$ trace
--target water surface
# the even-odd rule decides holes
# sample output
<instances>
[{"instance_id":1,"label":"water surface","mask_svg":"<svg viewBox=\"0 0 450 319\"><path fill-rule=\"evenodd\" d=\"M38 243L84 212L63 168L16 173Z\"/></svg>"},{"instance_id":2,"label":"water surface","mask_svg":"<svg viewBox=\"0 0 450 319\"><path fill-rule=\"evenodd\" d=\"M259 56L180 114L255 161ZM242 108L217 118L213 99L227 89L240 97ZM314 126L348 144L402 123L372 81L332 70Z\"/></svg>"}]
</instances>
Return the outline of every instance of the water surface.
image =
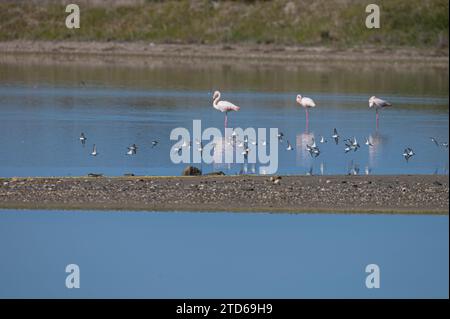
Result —
<instances>
[{"instance_id":1,"label":"water surface","mask_svg":"<svg viewBox=\"0 0 450 319\"><path fill-rule=\"evenodd\" d=\"M185 164L172 164L169 151L175 142L169 140L170 131L178 126L192 130L192 120L201 119L203 127L223 128L223 114L213 109L211 103L211 91L221 89L224 98L241 106L241 111L229 115L229 127L279 128L295 149L287 152L285 143L279 146L279 174L346 174L354 168L361 174L448 174L448 149L435 146L428 137L435 137L440 143L448 141L448 69L383 67L367 65L341 66L325 65L284 67L276 66L250 66L221 63L200 65L166 63L137 66L110 65L90 66L75 64L21 64L0 63L0 176L21 176L84 175L92 172L113 175L128 173L152 175L179 175ZM374 111L368 109L367 100L372 94L391 100L395 107L381 112L380 126L376 129ZM306 129L304 111L295 105L295 97L298 92L315 99L319 107L311 111L309 128ZM222 170L229 174L258 172L257 166L227 165L203 165L203 171ZM328 139L328 143L320 145L322 155L313 159L306 150L306 144L322 135ZM356 136L362 146L358 151L345 154L342 139ZM402 155L404 147L412 147L417 155L407 163ZM126 147L134 142L140 147L136 156L126 156ZM342 137L340 145L335 146L330 137L335 126ZM83 131L89 139L84 147L80 144L78 137ZM99 155L94 158L90 154L94 142L98 148ZM366 136L372 141L373 147L364 146ZM152 148L151 140L161 141L157 147Z\"/></svg>"},{"instance_id":2,"label":"water surface","mask_svg":"<svg viewBox=\"0 0 450 319\"><path fill-rule=\"evenodd\" d=\"M75 298L82 297L191 298L448 298L449 276L448 216L307 214L172 213L8 211L0 209L0 297L52 297ZM366 276L365 267L369 264L377 264L380 269L380 289L367 289L365 285ZM67 289L65 267L73 262L80 267L80 289Z\"/></svg>"}]
</instances>

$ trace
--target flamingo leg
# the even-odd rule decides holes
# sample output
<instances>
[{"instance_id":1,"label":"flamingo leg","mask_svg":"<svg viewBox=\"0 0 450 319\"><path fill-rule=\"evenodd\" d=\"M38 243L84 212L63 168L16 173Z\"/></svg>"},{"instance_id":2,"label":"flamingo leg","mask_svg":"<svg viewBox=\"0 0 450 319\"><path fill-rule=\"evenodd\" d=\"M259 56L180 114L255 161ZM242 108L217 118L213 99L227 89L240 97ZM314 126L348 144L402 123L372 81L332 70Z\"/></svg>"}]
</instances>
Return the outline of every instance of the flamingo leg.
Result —
<instances>
[{"instance_id":1,"label":"flamingo leg","mask_svg":"<svg viewBox=\"0 0 450 319\"><path fill-rule=\"evenodd\" d=\"M226 130L227 127L227 112L225 112L225 119L224 126Z\"/></svg>"},{"instance_id":2,"label":"flamingo leg","mask_svg":"<svg viewBox=\"0 0 450 319\"><path fill-rule=\"evenodd\" d=\"M306 130L308 130L309 126L309 112L308 108L305 109L306 115Z\"/></svg>"},{"instance_id":3,"label":"flamingo leg","mask_svg":"<svg viewBox=\"0 0 450 319\"><path fill-rule=\"evenodd\" d=\"M376 126L377 130L379 126L379 112L377 108L376 110Z\"/></svg>"}]
</instances>

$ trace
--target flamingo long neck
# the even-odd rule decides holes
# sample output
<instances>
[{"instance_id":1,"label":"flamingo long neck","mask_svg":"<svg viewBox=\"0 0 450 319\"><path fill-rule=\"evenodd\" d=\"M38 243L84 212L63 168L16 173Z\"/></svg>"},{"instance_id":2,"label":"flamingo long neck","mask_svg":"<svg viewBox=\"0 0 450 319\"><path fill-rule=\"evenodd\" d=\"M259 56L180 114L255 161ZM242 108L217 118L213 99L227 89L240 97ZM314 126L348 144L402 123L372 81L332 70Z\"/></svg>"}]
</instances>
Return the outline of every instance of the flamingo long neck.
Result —
<instances>
[{"instance_id":1,"label":"flamingo long neck","mask_svg":"<svg viewBox=\"0 0 450 319\"><path fill-rule=\"evenodd\" d=\"M216 97L213 101L213 106L215 109L219 109L218 105L217 105L219 101L221 96L219 92Z\"/></svg>"}]
</instances>

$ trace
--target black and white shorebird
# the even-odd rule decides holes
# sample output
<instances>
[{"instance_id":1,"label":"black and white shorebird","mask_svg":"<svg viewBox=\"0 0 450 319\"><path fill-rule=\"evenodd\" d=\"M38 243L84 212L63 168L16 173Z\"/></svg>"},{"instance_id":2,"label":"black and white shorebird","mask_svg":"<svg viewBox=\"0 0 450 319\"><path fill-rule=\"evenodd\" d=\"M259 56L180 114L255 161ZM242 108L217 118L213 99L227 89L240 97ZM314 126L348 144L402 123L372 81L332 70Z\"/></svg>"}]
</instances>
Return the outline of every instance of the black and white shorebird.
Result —
<instances>
[{"instance_id":1,"label":"black and white shorebird","mask_svg":"<svg viewBox=\"0 0 450 319\"><path fill-rule=\"evenodd\" d=\"M357 141L356 137L353 137L352 144L353 147L355 151L360 147L359 143Z\"/></svg>"},{"instance_id":2,"label":"black and white shorebird","mask_svg":"<svg viewBox=\"0 0 450 319\"><path fill-rule=\"evenodd\" d=\"M150 143L152 144L152 148L156 147L158 145L159 141L155 140L154 140Z\"/></svg>"},{"instance_id":3,"label":"black and white shorebird","mask_svg":"<svg viewBox=\"0 0 450 319\"><path fill-rule=\"evenodd\" d=\"M356 137L351 138L353 139L346 139L344 142L346 147L344 149L346 153L351 150L353 150L355 153L360 146L358 142L357 141Z\"/></svg>"},{"instance_id":4,"label":"black and white shorebird","mask_svg":"<svg viewBox=\"0 0 450 319\"><path fill-rule=\"evenodd\" d=\"M247 159L248 157L248 153L249 155L250 150L247 146L241 154L244 155L244 159Z\"/></svg>"},{"instance_id":5,"label":"black and white shorebird","mask_svg":"<svg viewBox=\"0 0 450 319\"><path fill-rule=\"evenodd\" d=\"M127 147L128 151L127 150L127 155L135 155L137 153L137 149L138 149L137 145L133 143L132 145Z\"/></svg>"},{"instance_id":6,"label":"black and white shorebird","mask_svg":"<svg viewBox=\"0 0 450 319\"><path fill-rule=\"evenodd\" d=\"M182 151L184 149L181 147L176 147L172 150L174 150L174 153L176 153L180 156L182 155Z\"/></svg>"},{"instance_id":7,"label":"black and white shorebird","mask_svg":"<svg viewBox=\"0 0 450 319\"><path fill-rule=\"evenodd\" d=\"M312 143L311 145L307 144L306 147L307 151L310 153L311 157L318 157L320 154L320 150L317 146L314 138L312 138Z\"/></svg>"},{"instance_id":8,"label":"black and white shorebird","mask_svg":"<svg viewBox=\"0 0 450 319\"><path fill-rule=\"evenodd\" d=\"M408 162L411 157L415 155L414 151L409 147L406 147L404 151L402 155L403 155L407 162Z\"/></svg>"},{"instance_id":9,"label":"black and white shorebird","mask_svg":"<svg viewBox=\"0 0 450 319\"><path fill-rule=\"evenodd\" d=\"M437 146L435 147L439 147L448 148L448 142L441 142L443 143L438 142L438 140L436 138L432 137L430 137L430 140Z\"/></svg>"},{"instance_id":10,"label":"black and white shorebird","mask_svg":"<svg viewBox=\"0 0 450 319\"><path fill-rule=\"evenodd\" d=\"M436 138L432 137L430 137L430 140L438 147L439 147L439 143Z\"/></svg>"},{"instance_id":11,"label":"black and white shorebird","mask_svg":"<svg viewBox=\"0 0 450 319\"><path fill-rule=\"evenodd\" d=\"M287 146L286 150L288 151L292 151L293 149L292 145L290 143L288 139L287 142Z\"/></svg>"},{"instance_id":12,"label":"black and white shorebird","mask_svg":"<svg viewBox=\"0 0 450 319\"><path fill-rule=\"evenodd\" d=\"M333 135L331 136L334 140L336 145L338 145L339 141L339 137L340 137L338 133L336 128L334 128Z\"/></svg>"},{"instance_id":13,"label":"black and white shorebird","mask_svg":"<svg viewBox=\"0 0 450 319\"><path fill-rule=\"evenodd\" d=\"M83 146L84 145L85 145L87 139L84 133L82 132L79 138L79 139Z\"/></svg>"},{"instance_id":14,"label":"black and white shorebird","mask_svg":"<svg viewBox=\"0 0 450 319\"><path fill-rule=\"evenodd\" d=\"M371 138L366 137L366 140L365 145L369 146L370 147L374 146L373 145L373 144L370 139Z\"/></svg>"},{"instance_id":15,"label":"black and white shorebird","mask_svg":"<svg viewBox=\"0 0 450 319\"><path fill-rule=\"evenodd\" d=\"M317 147L316 147L312 150L314 157L318 157L319 156L321 152L319 148Z\"/></svg>"},{"instance_id":16,"label":"black and white shorebird","mask_svg":"<svg viewBox=\"0 0 450 319\"><path fill-rule=\"evenodd\" d=\"M283 142L283 138L284 136L283 132L279 132L277 136L278 138L278 140L281 144Z\"/></svg>"},{"instance_id":17,"label":"black and white shorebird","mask_svg":"<svg viewBox=\"0 0 450 319\"><path fill-rule=\"evenodd\" d=\"M92 156L97 156L98 154L96 146L96 144L93 144L93 149L91 153Z\"/></svg>"},{"instance_id":18,"label":"black and white shorebird","mask_svg":"<svg viewBox=\"0 0 450 319\"><path fill-rule=\"evenodd\" d=\"M324 136L320 136L320 141L319 139L320 143L323 143L321 144L326 143L328 142L326 138Z\"/></svg>"}]
</instances>

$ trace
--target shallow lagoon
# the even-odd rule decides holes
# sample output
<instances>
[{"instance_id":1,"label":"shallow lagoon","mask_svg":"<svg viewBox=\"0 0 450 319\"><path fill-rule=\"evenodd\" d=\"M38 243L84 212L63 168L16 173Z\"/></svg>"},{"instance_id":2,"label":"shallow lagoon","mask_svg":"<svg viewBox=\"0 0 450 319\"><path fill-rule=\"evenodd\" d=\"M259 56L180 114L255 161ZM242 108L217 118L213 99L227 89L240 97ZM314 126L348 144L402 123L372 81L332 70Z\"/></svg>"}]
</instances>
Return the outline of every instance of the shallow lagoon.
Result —
<instances>
[{"instance_id":1,"label":"shallow lagoon","mask_svg":"<svg viewBox=\"0 0 450 319\"><path fill-rule=\"evenodd\" d=\"M307 214L224 213L90 212L22 211L0 210L0 297L65 297L210 298L259 298L383 298L427 298L431 297L448 298L449 279L448 275L449 257L448 216ZM65 266L73 263L80 266L80 289L66 289L65 284ZM365 288L365 266L373 263L380 267L380 289Z\"/></svg>"},{"instance_id":2,"label":"shallow lagoon","mask_svg":"<svg viewBox=\"0 0 450 319\"><path fill-rule=\"evenodd\" d=\"M223 127L223 115L211 107L211 91L221 89L224 98L242 106L240 112L229 116L229 127L279 128L294 147L294 151L286 151L286 143L279 146L279 174L347 174L351 168L357 167L362 174L448 174L448 149L436 147L430 140L430 135L442 142L448 142L448 69L419 68L415 69L359 65L340 67L326 65L285 67L275 66L248 66L237 64L213 64L197 65L166 63L128 67L115 64L96 66L53 64L11 64L0 61L0 146L2 153L0 160L0 176L23 176L84 175L92 172L113 175L128 173L152 175L179 175L185 165L170 162L170 149L175 142L169 140L170 131L178 126L192 130L192 120L201 119L203 127ZM381 113L380 128L376 129L374 111L368 109L368 97L375 94L389 100L396 106ZM310 128L306 131L304 111L295 105L295 96L298 92L315 99L319 107L310 112ZM357 137L362 147L358 151L345 154L342 142L336 147L330 137L335 126L343 138ZM257 167L237 165L203 165L203 171L223 170L227 174L258 172ZM319 145L322 151L319 157L313 159L306 150L306 144L322 135L327 136L328 143ZM404 147L412 147L417 155L407 163L402 155ZM126 147L134 142L140 147L136 156L126 156ZM82 147L78 138L82 131L89 137L86 146ZM93 143L97 144L99 155L95 158L89 155ZM374 146L370 148L363 144L365 137L370 137ZM151 140L159 140L160 144L152 149ZM381 73L387 76L380 78L373 76Z\"/></svg>"},{"instance_id":3,"label":"shallow lagoon","mask_svg":"<svg viewBox=\"0 0 450 319\"><path fill-rule=\"evenodd\" d=\"M229 115L230 126L278 127L295 147L291 152L280 146L279 174L346 174L351 166L358 166L362 174L367 169L372 174L448 174L448 150L436 147L428 138L432 136L443 142L448 142L448 69L380 67L372 65L334 66L247 66L224 63L197 65L170 63L143 64L137 67L111 64L95 66L35 63L10 64L0 60L0 176L21 176L84 175L91 172L118 175L129 173L155 175L179 175L184 165L171 164L169 133L175 127L191 128L193 119L201 119L204 127L223 127L223 115L211 108L211 91L220 88L224 97L241 105L241 112ZM337 215L331 214L314 215L214 213L57 212L0 210L0 297L200 297L338 298L351 297L386 298L423 297L448 298L448 216ZM367 98L374 94L390 100L396 106L381 113L380 128L375 129L375 114L367 108ZM329 137L335 126L343 137L357 136L362 147L357 152L344 154L342 144L335 146ZM311 111L309 131L305 129L304 112L294 105L297 92L314 98L319 106ZM81 289L65 289L65 265L77 263L81 269ZM365 288L365 266L373 262L381 267L381 289ZM322 152L318 158L312 159L304 148L312 136L327 135L329 143L320 145ZM219 169L233 175L243 169L240 165L214 167L202 166L206 172ZM408 145L418 154L407 164L401 154ZM140 148L136 156L125 156L127 146L135 142ZM100 155L95 158L89 155L92 143L97 143ZM77 139L82 131L89 137L84 148ZM369 148L363 144L366 136L371 136L374 146ZM160 140L158 147L151 148L151 140ZM375 77L380 71L387 76Z\"/></svg>"}]
</instances>

